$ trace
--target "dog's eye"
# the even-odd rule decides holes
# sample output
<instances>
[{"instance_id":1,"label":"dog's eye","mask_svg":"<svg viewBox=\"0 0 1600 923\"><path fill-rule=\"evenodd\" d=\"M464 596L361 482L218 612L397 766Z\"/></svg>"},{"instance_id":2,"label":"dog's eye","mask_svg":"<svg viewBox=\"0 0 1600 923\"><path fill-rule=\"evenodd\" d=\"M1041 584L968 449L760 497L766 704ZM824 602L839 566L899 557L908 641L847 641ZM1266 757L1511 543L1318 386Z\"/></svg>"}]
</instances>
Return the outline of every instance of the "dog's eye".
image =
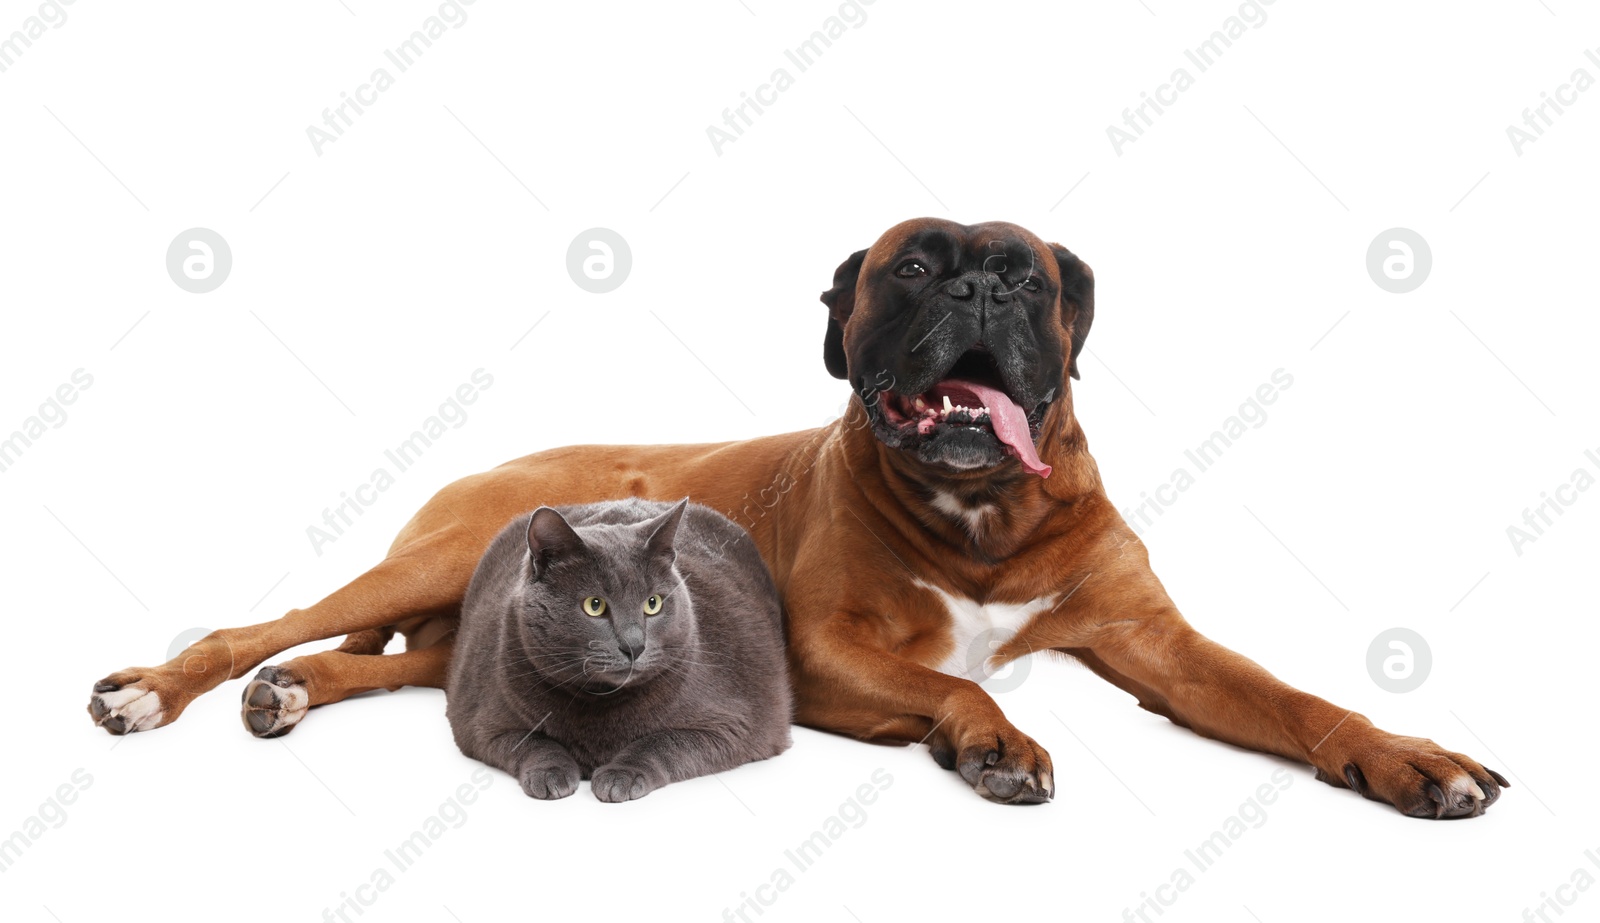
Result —
<instances>
[{"instance_id":1,"label":"dog's eye","mask_svg":"<svg viewBox=\"0 0 1600 923\"><path fill-rule=\"evenodd\" d=\"M604 615L607 607L606 602L603 598L596 596L592 596L584 599L582 603L582 608L586 615L597 617Z\"/></svg>"},{"instance_id":2,"label":"dog's eye","mask_svg":"<svg viewBox=\"0 0 1600 923\"><path fill-rule=\"evenodd\" d=\"M1041 286L1036 276L1030 276L1023 281L1021 287L1026 290L1032 292L1036 292L1040 290Z\"/></svg>"},{"instance_id":3,"label":"dog's eye","mask_svg":"<svg viewBox=\"0 0 1600 923\"><path fill-rule=\"evenodd\" d=\"M656 615L661 611L664 601L662 597L658 594L653 594L645 600L643 607L644 614L649 615Z\"/></svg>"},{"instance_id":4,"label":"dog's eye","mask_svg":"<svg viewBox=\"0 0 1600 923\"><path fill-rule=\"evenodd\" d=\"M895 271L897 276L904 278L913 278L926 275L928 271L924 264L916 260L907 260L898 266Z\"/></svg>"}]
</instances>

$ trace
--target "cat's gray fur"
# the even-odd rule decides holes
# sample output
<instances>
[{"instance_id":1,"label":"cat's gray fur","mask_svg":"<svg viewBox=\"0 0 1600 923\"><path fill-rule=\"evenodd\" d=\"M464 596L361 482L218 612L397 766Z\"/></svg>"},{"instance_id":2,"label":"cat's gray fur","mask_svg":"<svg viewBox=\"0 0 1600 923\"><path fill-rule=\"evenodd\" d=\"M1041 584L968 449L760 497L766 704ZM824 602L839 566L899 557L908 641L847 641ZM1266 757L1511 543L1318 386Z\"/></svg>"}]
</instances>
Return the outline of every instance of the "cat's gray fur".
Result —
<instances>
[{"instance_id":1,"label":"cat's gray fur","mask_svg":"<svg viewBox=\"0 0 1600 923\"><path fill-rule=\"evenodd\" d=\"M546 799L572 795L580 778L590 779L595 796L609 802L636 799L666 784L775 756L789 747L792 704L786 669L781 609L772 578L746 531L707 506L631 500L542 509L516 518L492 541L480 562L465 597L447 688L449 720L462 753L512 774L531 797ZM603 617L586 615L580 605L590 595L607 600ZM642 609L651 593L665 598L660 614L646 616Z\"/></svg>"}]
</instances>

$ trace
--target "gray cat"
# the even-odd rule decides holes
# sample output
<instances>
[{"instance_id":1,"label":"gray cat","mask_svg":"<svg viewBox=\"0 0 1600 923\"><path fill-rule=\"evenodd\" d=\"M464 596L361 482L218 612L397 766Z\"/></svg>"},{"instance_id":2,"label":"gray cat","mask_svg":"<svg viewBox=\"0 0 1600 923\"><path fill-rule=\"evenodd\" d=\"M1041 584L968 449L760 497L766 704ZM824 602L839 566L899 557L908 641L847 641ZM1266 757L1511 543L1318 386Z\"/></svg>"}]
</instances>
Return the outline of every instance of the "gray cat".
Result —
<instances>
[{"instance_id":1,"label":"gray cat","mask_svg":"<svg viewBox=\"0 0 1600 923\"><path fill-rule=\"evenodd\" d=\"M587 777L596 797L608 803L638 799L661 786L778 755L789 746L792 703L786 668L781 610L774 582L746 531L705 506L632 500L540 509L513 520L490 544L468 585L447 686L447 714L461 752L514 775L528 795L542 799L566 798Z\"/></svg>"}]
</instances>

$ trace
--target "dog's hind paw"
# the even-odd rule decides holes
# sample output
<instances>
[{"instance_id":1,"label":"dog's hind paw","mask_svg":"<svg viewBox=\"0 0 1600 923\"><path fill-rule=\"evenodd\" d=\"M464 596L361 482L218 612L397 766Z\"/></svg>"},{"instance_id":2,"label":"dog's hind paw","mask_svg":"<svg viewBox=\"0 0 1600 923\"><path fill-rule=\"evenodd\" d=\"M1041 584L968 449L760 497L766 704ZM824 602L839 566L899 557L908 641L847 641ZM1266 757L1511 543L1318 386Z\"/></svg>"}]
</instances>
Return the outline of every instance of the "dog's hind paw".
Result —
<instances>
[{"instance_id":1,"label":"dog's hind paw","mask_svg":"<svg viewBox=\"0 0 1600 923\"><path fill-rule=\"evenodd\" d=\"M136 681L125 685L109 678L96 684L87 709L96 724L115 736L162 727L165 716L160 697L155 691Z\"/></svg>"},{"instance_id":2,"label":"dog's hind paw","mask_svg":"<svg viewBox=\"0 0 1600 923\"><path fill-rule=\"evenodd\" d=\"M262 668L246 687L242 696L241 717L247 729L256 737L271 738L286 735L302 720L309 708L309 695L303 683L289 671L281 667L269 666Z\"/></svg>"}]
</instances>

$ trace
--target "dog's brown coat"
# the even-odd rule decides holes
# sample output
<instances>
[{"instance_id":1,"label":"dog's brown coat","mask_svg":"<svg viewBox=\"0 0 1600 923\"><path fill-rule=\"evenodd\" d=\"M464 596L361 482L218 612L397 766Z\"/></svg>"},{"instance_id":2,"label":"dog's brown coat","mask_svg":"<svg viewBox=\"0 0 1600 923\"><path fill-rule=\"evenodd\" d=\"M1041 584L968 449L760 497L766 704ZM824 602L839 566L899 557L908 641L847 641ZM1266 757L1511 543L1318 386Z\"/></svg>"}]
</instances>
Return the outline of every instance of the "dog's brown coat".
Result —
<instances>
[{"instance_id":1,"label":"dog's brown coat","mask_svg":"<svg viewBox=\"0 0 1600 923\"><path fill-rule=\"evenodd\" d=\"M1185 622L1150 569L1145 549L1108 500L1073 408L1066 374L1045 418L1037 447L1053 476L996 479L934 471L877 441L857 401L841 421L821 429L726 444L640 447L580 446L542 452L450 484L404 527L386 560L324 600L272 622L216 632L165 666L121 671L98 684L90 713L115 732L130 730L99 698L111 690L142 689L159 695L161 711L149 726L171 723L193 698L298 643L352 634L344 649L284 663L247 691L246 710L274 707L271 686L304 686L311 706L369 689L443 684L453 619L486 542L515 514L537 507L637 496L665 500L686 497L720 510L742 511L785 600L799 723L866 739L929 742L938 760L994 801L1046 801L1055 791L1050 758L1038 744L1013 726L978 684L933 669L951 653L950 615L932 587L981 603L1055 599L1055 607L1033 618L999 652L1003 659L1049 649L1073 655L1153 711L1197 733L1312 764L1321 779L1424 817L1476 815L1497 798L1504 779L1471 759L1425 740L1382 732L1364 717L1287 686L1255 663L1204 638ZM833 310L843 342L830 335L830 368L854 333L873 324L878 302L859 290L848 310ZM976 529L930 504L930 484L956 498L982 496L994 509ZM1092 305L1092 277L1085 304L1062 306L1060 342L1081 344ZM910 221L888 231L864 257L868 271L927 223ZM409 636L406 655L375 654L396 628ZM1028 234L1055 286L1061 284L1049 246ZM251 728L288 728L276 714Z\"/></svg>"}]
</instances>

